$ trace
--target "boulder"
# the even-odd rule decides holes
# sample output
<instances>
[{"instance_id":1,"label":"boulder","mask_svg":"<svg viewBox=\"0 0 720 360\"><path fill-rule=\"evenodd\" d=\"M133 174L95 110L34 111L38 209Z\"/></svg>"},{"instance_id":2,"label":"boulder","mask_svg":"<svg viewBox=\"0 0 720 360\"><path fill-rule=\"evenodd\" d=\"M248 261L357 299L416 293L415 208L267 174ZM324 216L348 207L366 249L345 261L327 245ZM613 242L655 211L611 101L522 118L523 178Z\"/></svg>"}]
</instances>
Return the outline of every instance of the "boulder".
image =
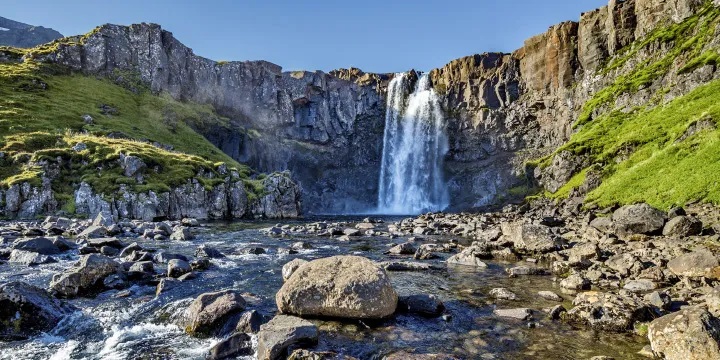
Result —
<instances>
[{"instance_id":1,"label":"boulder","mask_svg":"<svg viewBox=\"0 0 720 360\"><path fill-rule=\"evenodd\" d=\"M589 265L591 260L598 258L600 253L600 250L597 244L588 242L589 243L583 243L577 244L568 250L568 260L570 264L574 266L579 265Z\"/></svg>"},{"instance_id":2,"label":"boulder","mask_svg":"<svg viewBox=\"0 0 720 360\"><path fill-rule=\"evenodd\" d=\"M709 250L701 249L693 252L687 253L673 259L668 262L667 267L672 273L679 276L694 277L702 277L702 276L714 278L720 277L720 273L717 271L720 264L716 256L712 254Z\"/></svg>"},{"instance_id":3,"label":"boulder","mask_svg":"<svg viewBox=\"0 0 720 360\"><path fill-rule=\"evenodd\" d=\"M302 265L308 263L308 261L303 259L295 259L285 264L282 268L282 276L284 281L287 281L296 270Z\"/></svg>"},{"instance_id":4,"label":"boulder","mask_svg":"<svg viewBox=\"0 0 720 360\"><path fill-rule=\"evenodd\" d=\"M541 298L548 300L562 302L563 298L559 295L551 291L539 291L538 294Z\"/></svg>"},{"instance_id":5,"label":"boulder","mask_svg":"<svg viewBox=\"0 0 720 360\"><path fill-rule=\"evenodd\" d=\"M121 268L120 264L105 256L97 254L91 254L87 255L83 255L77 263L63 274L54 276L49 288L59 296L64 297L73 297L83 295L91 294L104 288L103 280L110 275L119 272Z\"/></svg>"},{"instance_id":6,"label":"boulder","mask_svg":"<svg viewBox=\"0 0 720 360\"><path fill-rule=\"evenodd\" d=\"M72 307L53 297L44 290L35 286L22 282L14 281L0 285L0 340L9 341L24 340L50 330L55 327L63 317L74 310Z\"/></svg>"},{"instance_id":7,"label":"boulder","mask_svg":"<svg viewBox=\"0 0 720 360\"><path fill-rule=\"evenodd\" d=\"M663 228L666 218L666 214L660 210L656 209L645 203L639 203L641 204L627 205L618 209L613 213L612 218L616 232L620 235L645 234L649 234L657 232Z\"/></svg>"},{"instance_id":8,"label":"boulder","mask_svg":"<svg viewBox=\"0 0 720 360\"><path fill-rule=\"evenodd\" d=\"M207 293L202 294L195 299L185 311L179 324L188 333L194 335L212 335L221 329L226 321L233 315L237 314L245 309L246 303L242 296L237 291L231 290Z\"/></svg>"},{"instance_id":9,"label":"boulder","mask_svg":"<svg viewBox=\"0 0 720 360\"><path fill-rule=\"evenodd\" d=\"M508 242L512 242L515 250L521 253L545 253L559 249L562 244L562 240L558 237L554 235L548 227L539 225L529 224L521 222L515 222L511 223L504 223L501 225L503 236Z\"/></svg>"},{"instance_id":10,"label":"boulder","mask_svg":"<svg viewBox=\"0 0 720 360\"><path fill-rule=\"evenodd\" d=\"M563 320L573 323L590 327L597 330L616 332L624 332L631 329L636 321L647 321L652 318L652 313L650 309L647 305L635 298L617 294L594 291L589 291L578 294L573 301L574 307L562 315Z\"/></svg>"},{"instance_id":11,"label":"boulder","mask_svg":"<svg viewBox=\"0 0 720 360\"><path fill-rule=\"evenodd\" d=\"M261 326L260 330L257 336L257 358L260 360L269 360L284 359L287 355L287 351L290 346L305 343L316 343L318 339L318 329L314 324L308 321L297 317L284 315L277 315L269 322Z\"/></svg>"},{"instance_id":12,"label":"boulder","mask_svg":"<svg viewBox=\"0 0 720 360\"><path fill-rule=\"evenodd\" d=\"M468 247L459 253L454 255L447 259L447 263L460 265L481 267L482 268L486 268L487 264L480 260L476 255L475 249L472 247Z\"/></svg>"},{"instance_id":13,"label":"boulder","mask_svg":"<svg viewBox=\"0 0 720 360\"><path fill-rule=\"evenodd\" d=\"M398 309L410 313L419 314L425 316L433 317L441 315L445 308L443 303L435 295L419 294L414 295L404 296L399 297L398 304Z\"/></svg>"},{"instance_id":14,"label":"boulder","mask_svg":"<svg viewBox=\"0 0 720 360\"><path fill-rule=\"evenodd\" d=\"M668 221L665 225L663 229L663 235L668 236L676 236L683 237L697 235L701 233L703 228L702 222L695 218L690 216L676 216Z\"/></svg>"},{"instance_id":15,"label":"boulder","mask_svg":"<svg viewBox=\"0 0 720 360\"><path fill-rule=\"evenodd\" d=\"M53 255L58 254L62 251L54 244L52 240L42 237L36 237L38 238L23 239L19 239L15 241L13 245L13 249L33 252L44 255Z\"/></svg>"},{"instance_id":16,"label":"boulder","mask_svg":"<svg viewBox=\"0 0 720 360\"><path fill-rule=\"evenodd\" d=\"M398 255L410 255L415 254L416 250L413 244L409 242L399 244L390 248L388 251L389 254Z\"/></svg>"},{"instance_id":17,"label":"boulder","mask_svg":"<svg viewBox=\"0 0 720 360\"><path fill-rule=\"evenodd\" d=\"M514 309L496 309L492 312L497 316L502 317L512 318L520 320L529 320L532 316L532 310L525 308L516 308Z\"/></svg>"},{"instance_id":18,"label":"boulder","mask_svg":"<svg viewBox=\"0 0 720 360\"><path fill-rule=\"evenodd\" d=\"M653 352L660 358L668 360L697 360L720 359L720 319L714 317L707 311L698 307L690 307L654 320L648 326L648 336Z\"/></svg>"},{"instance_id":19,"label":"boulder","mask_svg":"<svg viewBox=\"0 0 720 360\"><path fill-rule=\"evenodd\" d=\"M104 227L100 226L92 225L83 230L80 234L77 235L78 238L85 239L101 238L107 235L107 231Z\"/></svg>"},{"instance_id":20,"label":"boulder","mask_svg":"<svg viewBox=\"0 0 720 360\"><path fill-rule=\"evenodd\" d=\"M211 360L234 359L241 356L250 356L254 354L251 335L243 333L237 333L221 341L211 348L207 357L206 360Z\"/></svg>"},{"instance_id":21,"label":"boulder","mask_svg":"<svg viewBox=\"0 0 720 360\"><path fill-rule=\"evenodd\" d=\"M434 244L421 244L418 248L414 255L414 259L421 260L426 260L433 259L439 257L435 253L437 250L438 246Z\"/></svg>"},{"instance_id":22,"label":"boulder","mask_svg":"<svg viewBox=\"0 0 720 360\"><path fill-rule=\"evenodd\" d=\"M503 300L517 300L517 295L509 290L505 288L493 288L489 293L489 295L496 299Z\"/></svg>"},{"instance_id":23,"label":"boulder","mask_svg":"<svg viewBox=\"0 0 720 360\"><path fill-rule=\"evenodd\" d=\"M264 321L264 317L260 313L255 310L251 310L242 314L235 327L235 332L238 332L252 334L257 333Z\"/></svg>"},{"instance_id":24,"label":"boulder","mask_svg":"<svg viewBox=\"0 0 720 360\"><path fill-rule=\"evenodd\" d=\"M189 228L181 227L183 228L179 228L173 232L170 236L171 241L172 240L179 241L187 241L192 240L194 239L194 235L192 233Z\"/></svg>"},{"instance_id":25,"label":"boulder","mask_svg":"<svg viewBox=\"0 0 720 360\"><path fill-rule=\"evenodd\" d=\"M15 249L11 251L10 256L8 262L28 266L38 265L42 264L51 263L57 261L51 257L46 255L42 255L35 252L20 250Z\"/></svg>"},{"instance_id":26,"label":"boulder","mask_svg":"<svg viewBox=\"0 0 720 360\"><path fill-rule=\"evenodd\" d=\"M276 296L277 307L281 312L303 316L323 316L364 319L381 318L392 315L395 311L397 304L397 295L392 286L385 270L366 258L355 256L336 256L327 258L315 260L301 266L294 273L284 284Z\"/></svg>"},{"instance_id":27,"label":"boulder","mask_svg":"<svg viewBox=\"0 0 720 360\"><path fill-rule=\"evenodd\" d=\"M223 258L224 256L221 252L214 248L210 247L206 245L201 245L196 249L195 254L196 257L205 258Z\"/></svg>"},{"instance_id":28,"label":"boulder","mask_svg":"<svg viewBox=\"0 0 720 360\"><path fill-rule=\"evenodd\" d=\"M574 290L586 290L590 289L591 285L590 281L579 274L575 273L560 281L560 286L565 289Z\"/></svg>"}]
</instances>

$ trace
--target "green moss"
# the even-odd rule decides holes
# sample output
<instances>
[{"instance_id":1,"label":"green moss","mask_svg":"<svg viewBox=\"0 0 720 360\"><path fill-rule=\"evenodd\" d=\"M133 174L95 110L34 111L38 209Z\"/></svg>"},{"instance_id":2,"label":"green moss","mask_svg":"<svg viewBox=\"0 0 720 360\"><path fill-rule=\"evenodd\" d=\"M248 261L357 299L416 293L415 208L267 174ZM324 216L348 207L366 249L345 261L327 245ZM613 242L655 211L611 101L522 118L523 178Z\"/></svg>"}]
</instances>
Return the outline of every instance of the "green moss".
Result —
<instances>
[{"instance_id":1,"label":"green moss","mask_svg":"<svg viewBox=\"0 0 720 360\"><path fill-rule=\"evenodd\" d=\"M578 188L585 182L587 173L590 168L586 168L576 174L566 183L554 193L546 193L545 196L552 199L567 199L571 191Z\"/></svg>"}]
</instances>

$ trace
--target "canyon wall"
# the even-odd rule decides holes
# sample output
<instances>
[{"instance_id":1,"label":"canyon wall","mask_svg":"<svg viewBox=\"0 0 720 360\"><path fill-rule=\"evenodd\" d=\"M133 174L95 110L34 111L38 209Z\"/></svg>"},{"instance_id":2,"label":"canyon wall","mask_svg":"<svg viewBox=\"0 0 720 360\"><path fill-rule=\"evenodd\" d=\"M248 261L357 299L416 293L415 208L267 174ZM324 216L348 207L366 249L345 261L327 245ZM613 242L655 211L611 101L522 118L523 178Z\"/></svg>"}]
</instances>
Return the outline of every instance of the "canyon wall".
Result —
<instances>
[{"instance_id":1,"label":"canyon wall","mask_svg":"<svg viewBox=\"0 0 720 360\"><path fill-rule=\"evenodd\" d=\"M241 62L216 62L198 56L157 25L143 24L128 26L104 25L77 41L60 43L44 60L65 65L82 73L118 78L134 72L152 91L169 93L173 98L212 105L219 113L232 119L229 125L195 129L235 159L263 172L289 169L301 187L305 213L339 213L372 210L376 204L382 147L387 86L392 74L367 74L355 69L321 72L283 72L279 66L263 61ZM654 29L682 21L696 13L706 2L699 0L612 0L607 6L582 14L579 22L566 22L550 27L546 33L529 38L521 48L511 54L489 53L463 57L429 73L447 115L450 146L445 165L453 210L484 208L523 197L539 185L554 192L582 166L582 159L556 157L549 168L541 170L526 166L527 161L548 155L568 140L585 103L602 89L662 53L663 45L632 51L630 44L651 34ZM663 95L666 100L684 93L716 76L714 66L683 74L674 66L661 76L637 91L619 96L613 102L591 109L588 118L614 108L627 108L648 102L659 88L673 87ZM630 54L620 67L597 73L611 58L625 52Z\"/></svg>"}]
</instances>

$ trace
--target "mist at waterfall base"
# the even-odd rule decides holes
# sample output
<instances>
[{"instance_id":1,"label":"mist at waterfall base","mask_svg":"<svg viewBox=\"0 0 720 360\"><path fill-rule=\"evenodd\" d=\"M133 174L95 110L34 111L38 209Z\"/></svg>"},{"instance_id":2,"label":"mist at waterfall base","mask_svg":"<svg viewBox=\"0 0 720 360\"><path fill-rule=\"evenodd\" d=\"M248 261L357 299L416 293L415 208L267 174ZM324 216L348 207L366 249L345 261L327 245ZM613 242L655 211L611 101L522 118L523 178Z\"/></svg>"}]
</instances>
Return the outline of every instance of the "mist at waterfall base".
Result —
<instances>
[{"instance_id":1,"label":"mist at waterfall base","mask_svg":"<svg viewBox=\"0 0 720 360\"><path fill-rule=\"evenodd\" d=\"M445 121L437 93L433 90L427 74L422 74L412 87L413 77L406 72L395 76L389 84L380 178L379 182L378 205L376 213L382 214L412 215L427 212L444 210L449 204L449 193L443 175L443 158L449 149Z\"/></svg>"}]
</instances>

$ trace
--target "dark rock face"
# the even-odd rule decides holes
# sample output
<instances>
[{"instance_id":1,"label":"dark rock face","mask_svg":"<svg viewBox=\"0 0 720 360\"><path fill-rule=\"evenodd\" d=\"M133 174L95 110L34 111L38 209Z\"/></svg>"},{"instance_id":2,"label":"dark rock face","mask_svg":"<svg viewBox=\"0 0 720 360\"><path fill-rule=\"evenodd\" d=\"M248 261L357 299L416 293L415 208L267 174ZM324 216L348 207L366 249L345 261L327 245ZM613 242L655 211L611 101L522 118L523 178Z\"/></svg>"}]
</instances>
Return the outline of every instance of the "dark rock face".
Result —
<instances>
[{"instance_id":1,"label":"dark rock face","mask_svg":"<svg viewBox=\"0 0 720 360\"><path fill-rule=\"evenodd\" d=\"M232 119L229 128L196 129L222 150L234 158L262 172L290 170L302 189L308 212L340 212L367 209L375 206L379 174L385 106L381 85L389 80L388 76L364 74L355 69L335 72L336 76L320 72L282 72L281 67L264 61L219 63L198 56L157 25L142 24L129 26L105 25L92 34L83 45L61 46L59 51L46 59L89 74L112 75L115 69L137 72L153 91L165 91L177 99L212 105L218 112Z\"/></svg>"},{"instance_id":2,"label":"dark rock face","mask_svg":"<svg viewBox=\"0 0 720 360\"><path fill-rule=\"evenodd\" d=\"M52 29L39 26L34 26L14 21L0 16L0 45L24 48L29 48L55 40L63 37L63 35Z\"/></svg>"},{"instance_id":3,"label":"dark rock face","mask_svg":"<svg viewBox=\"0 0 720 360\"><path fill-rule=\"evenodd\" d=\"M8 341L22 340L51 329L67 314L72 311L72 307L65 304L61 301L53 298L44 290L22 282L11 282L0 285L0 339Z\"/></svg>"}]
</instances>

